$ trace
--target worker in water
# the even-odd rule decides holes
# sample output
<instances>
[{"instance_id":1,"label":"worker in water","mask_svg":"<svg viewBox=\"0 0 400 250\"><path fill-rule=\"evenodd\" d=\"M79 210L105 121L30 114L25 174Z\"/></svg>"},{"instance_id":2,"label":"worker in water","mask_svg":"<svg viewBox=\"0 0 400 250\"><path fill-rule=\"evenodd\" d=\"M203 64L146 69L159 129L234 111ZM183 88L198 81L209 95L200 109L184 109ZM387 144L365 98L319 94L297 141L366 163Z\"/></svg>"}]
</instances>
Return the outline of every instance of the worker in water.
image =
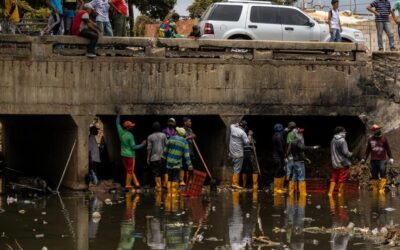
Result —
<instances>
[{"instance_id":1,"label":"worker in water","mask_svg":"<svg viewBox=\"0 0 400 250\"><path fill-rule=\"evenodd\" d=\"M252 130L248 130L248 139L250 143L249 144L244 146L243 164L242 181L243 187L246 188L247 184L247 177L248 179L247 173L248 173L252 174L253 188L253 190L258 190L258 169L256 161L255 148L255 141L253 137L253 132Z\"/></svg>"},{"instance_id":2,"label":"worker in water","mask_svg":"<svg viewBox=\"0 0 400 250\"><path fill-rule=\"evenodd\" d=\"M192 165L195 159L194 148L194 141L192 140L196 139L196 134L193 132L192 127L192 122L191 118L187 117L183 117L183 122L184 128L186 132L185 139L188 141L189 145L189 151ZM185 182L188 178L187 177L188 166L183 161L183 166L180 172L180 186L186 186Z\"/></svg>"},{"instance_id":3,"label":"worker in water","mask_svg":"<svg viewBox=\"0 0 400 250\"><path fill-rule=\"evenodd\" d=\"M159 122L154 122L152 126L153 132L149 137L148 135L147 144L147 163L150 167L154 177L155 177L155 181L156 185L155 189L158 193L162 191L162 182L161 178L165 173L165 169L161 161L161 157L164 151L167 142L167 138L165 134L161 132L161 126Z\"/></svg>"},{"instance_id":4,"label":"worker in water","mask_svg":"<svg viewBox=\"0 0 400 250\"><path fill-rule=\"evenodd\" d=\"M384 194L385 192L385 188L387 180L386 177L386 154L389 158L388 164L394 165L394 161L388 140L386 138L382 133L381 126L375 124L371 127L371 131L373 134L368 140L365 156L361 161L362 165L368 158L371 154L371 171L372 179L373 191L377 191L379 188L379 193ZM380 182L378 181L380 177Z\"/></svg>"},{"instance_id":5,"label":"worker in water","mask_svg":"<svg viewBox=\"0 0 400 250\"><path fill-rule=\"evenodd\" d=\"M229 150L229 154L232 160L233 168L232 185L231 185L233 189L243 189L239 184L239 176L241 172L244 158L244 147L250 144L249 138L246 133L247 126L247 122L244 120L242 120L238 123L230 125L230 135Z\"/></svg>"},{"instance_id":6,"label":"worker in water","mask_svg":"<svg viewBox=\"0 0 400 250\"><path fill-rule=\"evenodd\" d=\"M298 184L300 196L304 198L307 194L306 190L305 175L305 162L311 165L311 161L306 157L305 152L306 149L318 149L320 146L313 146L311 147L305 146L303 132L304 134L304 128L297 128L292 131L294 137L289 134L288 137L291 136L290 141L292 141L288 144L287 149L288 169L290 173L289 192L289 196L294 196L296 188L297 183Z\"/></svg>"},{"instance_id":7,"label":"worker in water","mask_svg":"<svg viewBox=\"0 0 400 250\"><path fill-rule=\"evenodd\" d=\"M136 176L134 171L135 167L136 150L143 148L146 144L146 139L140 144L137 145L132 131L135 125L136 124L129 121L124 121L122 127L121 124L119 112L119 108L116 109L118 116L117 114L116 123L117 129L121 143L121 150L122 162L126 172L126 179L125 188L132 188L131 182L133 182L136 188L140 188L140 184Z\"/></svg>"},{"instance_id":8,"label":"worker in water","mask_svg":"<svg viewBox=\"0 0 400 250\"><path fill-rule=\"evenodd\" d=\"M176 128L177 134L176 136L171 137L168 141L163 154L162 157L166 162L167 169L168 173L169 182L168 183L168 196L178 196L179 173L182 167L182 162L184 161L189 171L193 170L192 162L190 158L189 145L188 141L185 139L186 135L185 128Z\"/></svg>"},{"instance_id":9,"label":"worker in water","mask_svg":"<svg viewBox=\"0 0 400 250\"><path fill-rule=\"evenodd\" d=\"M284 133L284 129L282 124L275 124L274 126L274 130L275 132L272 138L273 150L272 159L274 171L274 194L279 194L287 192L284 188L284 183L286 174L285 169L285 146Z\"/></svg>"},{"instance_id":10,"label":"worker in water","mask_svg":"<svg viewBox=\"0 0 400 250\"><path fill-rule=\"evenodd\" d=\"M348 177L349 171L349 167L351 163L349 158L353 155L349 152L347 143L345 139L346 137L346 131L344 127L339 126L335 128L334 132L334 136L331 142L331 153L332 165L333 169L330 181L330 185L329 189L328 196L332 196L337 183L339 186L339 190L338 195L339 197L343 196L344 192L344 183Z\"/></svg>"},{"instance_id":11,"label":"worker in water","mask_svg":"<svg viewBox=\"0 0 400 250\"><path fill-rule=\"evenodd\" d=\"M95 125L94 125L90 127L89 132L90 132L89 137L89 172L90 180L92 184L97 185L98 181L98 169L100 162L101 164L100 156L100 152L99 147L96 140L96 136L97 136L99 132L99 128Z\"/></svg>"}]
</instances>

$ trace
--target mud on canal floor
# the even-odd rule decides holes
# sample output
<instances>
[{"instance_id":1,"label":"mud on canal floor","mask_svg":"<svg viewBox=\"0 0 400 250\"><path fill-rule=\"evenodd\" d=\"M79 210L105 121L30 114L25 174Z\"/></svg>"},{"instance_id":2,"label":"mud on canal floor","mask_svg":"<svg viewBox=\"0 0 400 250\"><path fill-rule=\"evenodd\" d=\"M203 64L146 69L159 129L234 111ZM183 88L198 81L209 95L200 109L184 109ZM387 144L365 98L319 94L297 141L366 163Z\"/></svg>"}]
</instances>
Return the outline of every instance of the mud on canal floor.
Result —
<instances>
[{"instance_id":1,"label":"mud on canal floor","mask_svg":"<svg viewBox=\"0 0 400 250\"><path fill-rule=\"evenodd\" d=\"M396 244L397 232L393 230L400 221L400 203L398 194L394 191L383 195L373 195L367 191L347 193L345 199L330 199L323 193L312 193L305 199L291 199L284 196L273 196L266 192L233 192L221 188L217 194L204 196L200 198L181 198L171 199L163 195L150 192L134 193L94 194L67 192L46 197L20 197L8 200L6 196L1 197L0 224L0 249L221 249L371 249L382 247L390 249L390 245Z\"/></svg>"}]
</instances>

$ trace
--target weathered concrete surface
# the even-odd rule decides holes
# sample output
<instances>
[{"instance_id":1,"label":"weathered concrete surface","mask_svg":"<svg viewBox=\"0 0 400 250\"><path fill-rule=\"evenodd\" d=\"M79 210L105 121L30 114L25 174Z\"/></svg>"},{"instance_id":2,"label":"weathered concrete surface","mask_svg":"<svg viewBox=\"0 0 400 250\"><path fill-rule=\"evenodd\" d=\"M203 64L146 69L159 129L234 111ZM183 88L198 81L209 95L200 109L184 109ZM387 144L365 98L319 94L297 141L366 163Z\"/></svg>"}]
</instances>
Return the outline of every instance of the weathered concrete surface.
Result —
<instances>
[{"instance_id":1,"label":"weathered concrete surface","mask_svg":"<svg viewBox=\"0 0 400 250\"><path fill-rule=\"evenodd\" d=\"M335 115L358 116L359 114L372 112L376 106L376 98L379 94L372 82L372 73L370 65L362 56L365 52L362 46L355 44L309 43L283 43L255 41L216 41L129 39L120 38L116 40L104 38L99 45L113 44L134 47L132 51L145 51L130 57L107 57L101 56L91 60L81 56L60 56L56 45L69 44L78 45L87 43L84 39L72 37L17 38L0 36L0 42L20 42L24 50L16 56L4 54L0 60L0 115L71 115L75 125L74 132L78 145L64 185L75 188L81 188L84 175L87 171L87 131L92 115L114 115L114 105L122 106L122 114L139 115L219 115L225 123L231 123L230 117L239 117L245 115L317 115L326 116ZM203 52L203 48L211 48L217 51L208 53L227 53L230 57L206 58L187 58L189 49L194 54ZM350 56L344 61L337 57L329 59L326 54L332 51L347 51ZM275 54L289 53L293 59L289 60L276 59ZM226 151L226 137L218 139L223 152ZM211 156L213 164L220 166L222 161L217 157ZM223 171L218 171L218 177L223 177ZM233 52L239 48L245 51Z\"/></svg>"}]
</instances>

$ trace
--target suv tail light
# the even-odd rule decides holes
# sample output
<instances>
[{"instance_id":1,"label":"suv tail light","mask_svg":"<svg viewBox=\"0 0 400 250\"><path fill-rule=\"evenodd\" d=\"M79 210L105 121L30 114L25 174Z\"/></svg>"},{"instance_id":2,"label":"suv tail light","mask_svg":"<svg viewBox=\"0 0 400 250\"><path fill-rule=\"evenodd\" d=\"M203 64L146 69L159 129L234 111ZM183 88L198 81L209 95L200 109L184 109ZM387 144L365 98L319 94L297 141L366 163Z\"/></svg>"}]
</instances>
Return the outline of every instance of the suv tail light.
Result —
<instances>
[{"instance_id":1,"label":"suv tail light","mask_svg":"<svg viewBox=\"0 0 400 250\"><path fill-rule=\"evenodd\" d=\"M204 34L214 34L214 29L212 24L210 23L205 23L204 32Z\"/></svg>"}]
</instances>

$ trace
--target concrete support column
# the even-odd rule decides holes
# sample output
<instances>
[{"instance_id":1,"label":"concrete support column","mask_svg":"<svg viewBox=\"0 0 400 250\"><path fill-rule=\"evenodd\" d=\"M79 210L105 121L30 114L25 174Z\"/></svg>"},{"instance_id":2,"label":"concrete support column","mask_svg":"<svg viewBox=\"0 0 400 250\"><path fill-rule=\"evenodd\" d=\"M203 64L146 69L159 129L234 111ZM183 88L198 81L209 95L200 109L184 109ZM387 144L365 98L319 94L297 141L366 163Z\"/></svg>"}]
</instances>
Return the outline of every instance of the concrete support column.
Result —
<instances>
[{"instance_id":1,"label":"concrete support column","mask_svg":"<svg viewBox=\"0 0 400 250\"><path fill-rule=\"evenodd\" d=\"M226 127L225 141L225 145L224 156L225 162L224 167L221 168L221 173L219 173L219 176L221 176L221 183L230 183L232 174L232 165L230 161L229 160L229 147L230 129L230 125L236 123L238 123L243 117L243 115L231 115L227 116L220 116L221 119L224 123Z\"/></svg>"},{"instance_id":2,"label":"concrete support column","mask_svg":"<svg viewBox=\"0 0 400 250\"><path fill-rule=\"evenodd\" d=\"M73 141L76 139L76 144L71 160L69 164L68 169L63 182L63 185L76 190L81 190L86 188L85 180L85 176L88 172L89 168L89 150L88 146L89 126L93 120L93 116L81 116L71 115L72 118L76 126L76 130L75 137Z\"/></svg>"}]
</instances>

